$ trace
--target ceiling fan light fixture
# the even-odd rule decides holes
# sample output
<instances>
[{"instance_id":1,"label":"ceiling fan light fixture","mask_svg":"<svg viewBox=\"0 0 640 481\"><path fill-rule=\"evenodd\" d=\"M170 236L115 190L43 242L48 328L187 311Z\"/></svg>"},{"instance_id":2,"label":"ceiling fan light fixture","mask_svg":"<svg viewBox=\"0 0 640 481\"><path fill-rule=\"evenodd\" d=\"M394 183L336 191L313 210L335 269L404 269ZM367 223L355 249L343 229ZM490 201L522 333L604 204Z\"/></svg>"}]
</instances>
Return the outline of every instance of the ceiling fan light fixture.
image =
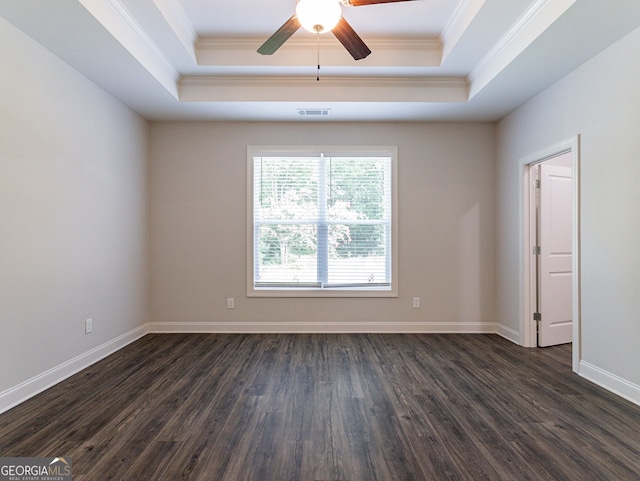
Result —
<instances>
[{"instance_id":1,"label":"ceiling fan light fixture","mask_svg":"<svg viewBox=\"0 0 640 481\"><path fill-rule=\"evenodd\" d=\"M296 16L303 28L312 33L325 33L332 30L337 24L341 17L341 8L338 0L299 0L296 9Z\"/></svg>"}]
</instances>

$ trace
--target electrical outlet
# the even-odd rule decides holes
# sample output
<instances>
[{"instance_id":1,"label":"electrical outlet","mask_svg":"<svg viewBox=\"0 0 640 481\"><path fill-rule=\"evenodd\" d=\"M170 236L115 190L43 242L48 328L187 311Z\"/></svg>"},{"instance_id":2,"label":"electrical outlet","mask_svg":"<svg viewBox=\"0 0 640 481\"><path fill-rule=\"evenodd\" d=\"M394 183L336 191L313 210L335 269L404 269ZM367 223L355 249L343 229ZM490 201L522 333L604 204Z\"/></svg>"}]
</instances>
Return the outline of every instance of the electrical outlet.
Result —
<instances>
[{"instance_id":1,"label":"electrical outlet","mask_svg":"<svg viewBox=\"0 0 640 481\"><path fill-rule=\"evenodd\" d=\"M235 302L234 298L227 298L227 308L230 309L234 309L235 307Z\"/></svg>"},{"instance_id":2,"label":"electrical outlet","mask_svg":"<svg viewBox=\"0 0 640 481\"><path fill-rule=\"evenodd\" d=\"M420 308L420 297L413 297L412 304L413 308Z\"/></svg>"},{"instance_id":3,"label":"electrical outlet","mask_svg":"<svg viewBox=\"0 0 640 481\"><path fill-rule=\"evenodd\" d=\"M88 334L92 332L93 328L93 319L91 318L89 318L85 320L85 334Z\"/></svg>"}]
</instances>

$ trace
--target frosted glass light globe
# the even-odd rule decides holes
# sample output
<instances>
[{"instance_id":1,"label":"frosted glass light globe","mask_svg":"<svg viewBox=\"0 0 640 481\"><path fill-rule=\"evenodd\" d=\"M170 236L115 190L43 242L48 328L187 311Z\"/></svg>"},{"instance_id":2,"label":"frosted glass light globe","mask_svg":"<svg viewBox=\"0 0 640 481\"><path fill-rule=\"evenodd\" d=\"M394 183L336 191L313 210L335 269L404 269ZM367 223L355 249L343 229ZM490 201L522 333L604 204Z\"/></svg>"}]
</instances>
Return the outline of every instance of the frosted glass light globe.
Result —
<instances>
[{"instance_id":1,"label":"frosted glass light globe","mask_svg":"<svg viewBox=\"0 0 640 481\"><path fill-rule=\"evenodd\" d=\"M341 7L337 0L299 0L296 9L296 15L303 28L312 33L325 33L333 29L337 24L341 17Z\"/></svg>"}]
</instances>

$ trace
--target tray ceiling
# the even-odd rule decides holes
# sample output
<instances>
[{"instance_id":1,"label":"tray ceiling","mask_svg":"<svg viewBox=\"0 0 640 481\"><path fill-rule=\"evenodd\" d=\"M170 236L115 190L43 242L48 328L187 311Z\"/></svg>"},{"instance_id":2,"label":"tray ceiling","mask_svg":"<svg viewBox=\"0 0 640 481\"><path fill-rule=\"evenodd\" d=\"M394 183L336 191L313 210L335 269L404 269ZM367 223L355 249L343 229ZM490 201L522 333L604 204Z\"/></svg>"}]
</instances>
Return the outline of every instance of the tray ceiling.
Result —
<instances>
[{"instance_id":1,"label":"tray ceiling","mask_svg":"<svg viewBox=\"0 0 640 481\"><path fill-rule=\"evenodd\" d=\"M497 120L632 30L640 26L640 1L628 0L598 0L421 0L343 8L343 15L373 52L366 59L354 61L332 34L317 36L300 29L272 56L259 55L255 50L295 12L295 0L60 0L50 3L39 0L2 0L0 15L99 85L148 119L349 121ZM300 117L299 110L328 110L330 115ZM321 67L316 81L318 54Z\"/></svg>"}]
</instances>

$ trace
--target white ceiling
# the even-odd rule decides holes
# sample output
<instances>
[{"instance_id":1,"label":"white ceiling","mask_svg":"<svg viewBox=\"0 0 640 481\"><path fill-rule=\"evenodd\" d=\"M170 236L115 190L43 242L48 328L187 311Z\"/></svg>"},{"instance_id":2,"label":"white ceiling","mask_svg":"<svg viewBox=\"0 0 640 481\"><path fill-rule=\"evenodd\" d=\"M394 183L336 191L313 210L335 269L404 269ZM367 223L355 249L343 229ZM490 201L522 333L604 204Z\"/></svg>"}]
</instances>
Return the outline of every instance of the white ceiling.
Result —
<instances>
[{"instance_id":1,"label":"white ceiling","mask_svg":"<svg viewBox=\"0 0 640 481\"><path fill-rule=\"evenodd\" d=\"M322 120L340 121L497 120L635 28L640 26L640 0L420 0L356 7L343 7L343 15L373 52L368 58L355 62L331 33L320 36L320 78L317 82L317 38L301 28L272 56L261 56L255 50L294 13L296 0L1 0L0 14L55 54L148 119L279 120L321 120L315 116L300 117L296 109L329 109L331 114Z\"/></svg>"}]
</instances>

